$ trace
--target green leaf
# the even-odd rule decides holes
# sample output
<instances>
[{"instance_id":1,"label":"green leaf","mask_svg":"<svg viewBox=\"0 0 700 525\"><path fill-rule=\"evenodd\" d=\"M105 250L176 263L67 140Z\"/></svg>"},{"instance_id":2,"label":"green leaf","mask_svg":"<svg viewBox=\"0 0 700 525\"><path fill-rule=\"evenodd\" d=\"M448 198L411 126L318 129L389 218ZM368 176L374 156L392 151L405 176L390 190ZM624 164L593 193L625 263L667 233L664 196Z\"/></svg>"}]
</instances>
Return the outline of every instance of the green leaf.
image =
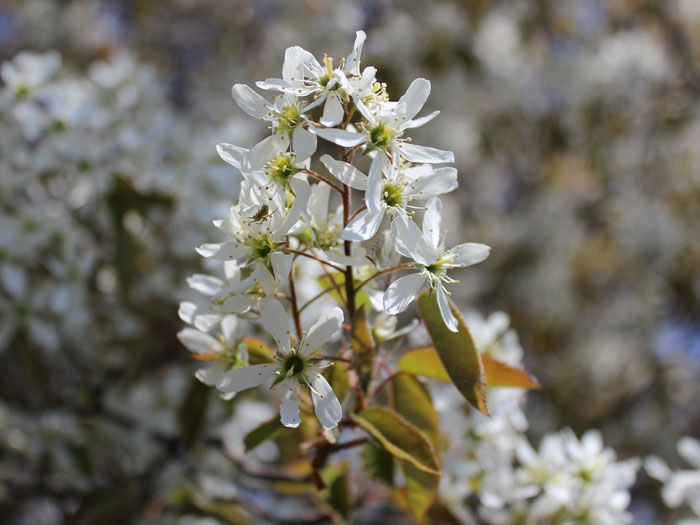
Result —
<instances>
[{"instance_id":1,"label":"green leaf","mask_svg":"<svg viewBox=\"0 0 700 525\"><path fill-rule=\"evenodd\" d=\"M359 374L363 388L366 392L372 377L372 373L374 358L374 352L375 344L366 314L366 309L363 307L359 307L354 314L352 321L351 346L357 357L357 370Z\"/></svg>"},{"instance_id":2,"label":"green leaf","mask_svg":"<svg viewBox=\"0 0 700 525\"><path fill-rule=\"evenodd\" d=\"M466 399L475 407L488 416L486 401L486 384L484 370L480 355L474 344L468 329L460 313L452 302L448 299L451 310L458 322L458 332L453 332L448 329L443 320L438 307L436 294L426 290L418 297L418 303L422 318L442 362L451 380Z\"/></svg>"},{"instance_id":3,"label":"green leaf","mask_svg":"<svg viewBox=\"0 0 700 525\"><path fill-rule=\"evenodd\" d=\"M438 415L433 406L431 397L425 386L416 378L410 375L398 375L393 382L394 402L398 413L424 433L432 443L434 448L438 451L439 431L439 420ZM404 476L406 480L406 494L410 508L414 517L418 522L422 522L428 510L436 499L440 477L436 475L420 470L410 463L403 461Z\"/></svg>"},{"instance_id":4,"label":"green leaf","mask_svg":"<svg viewBox=\"0 0 700 525\"><path fill-rule=\"evenodd\" d=\"M347 473L347 463L341 463L339 464L328 465L321 471L321 476L327 487L320 492L320 498L335 512L343 518L347 518L351 505L350 490Z\"/></svg>"},{"instance_id":5,"label":"green leaf","mask_svg":"<svg viewBox=\"0 0 700 525\"><path fill-rule=\"evenodd\" d=\"M393 486L394 482L394 463L393 456L383 447L372 441L364 445L361 454L363 465L363 471L369 476L389 486Z\"/></svg>"},{"instance_id":6,"label":"green leaf","mask_svg":"<svg viewBox=\"0 0 700 525\"><path fill-rule=\"evenodd\" d=\"M244 437L245 453L247 453L263 443L275 438L284 428L277 417L262 424L251 431Z\"/></svg>"},{"instance_id":7,"label":"green leaf","mask_svg":"<svg viewBox=\"0 0 700 525\"><path fill-rule=\"evenodd\" d=\"M487 387L514 387L526 389L537 389L541 388L540 384L524 371L497 359L488 354L482 354L481 357L485 375ZM403 354L398 364L398 369L404 372L449 382L450 377L434 347L428 346L410 350Z\"/></svg>"},{"instance_id":8,"label":"green leaf","mask_svg":"<svg viewBox=\"0 0 700 525\"><path fill-rule=\"evenodd\" d=\"M395 412L381 407L370 407L357 414L351 415L356 423L374 437L391 453L397 457L408 461L420 469L435 474L440 474L440 466L432 444L426 436L417 428Z\"/></svg>"}]
</instances>

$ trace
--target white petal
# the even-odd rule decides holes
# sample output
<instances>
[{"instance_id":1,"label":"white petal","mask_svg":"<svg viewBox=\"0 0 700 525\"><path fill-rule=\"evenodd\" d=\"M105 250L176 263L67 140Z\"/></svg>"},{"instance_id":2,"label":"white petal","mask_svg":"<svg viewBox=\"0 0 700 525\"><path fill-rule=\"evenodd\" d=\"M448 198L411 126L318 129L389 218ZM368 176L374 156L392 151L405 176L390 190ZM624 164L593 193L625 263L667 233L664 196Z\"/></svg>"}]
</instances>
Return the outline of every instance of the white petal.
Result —
<instances>
[{"instance_id":1,"label":"white petal","mask_svg":"<svg viewBox=\"0 0 700 525\"><path fill-rule=\"evenodd\" d=\"M288 82L292 83L302 81L304 77L303 61L304 57L302 53L306 51L304 49L298 46L286 48L283 66L283 79Z\"/></svg>"},{"instance_id":2,"label":"white petal","mask_svg":"<svg viewBox=\"0 0 700 525\"><path fill-rule=\"evenodd\" d=\"M344 109L336 92L331 92L328 96L325 104L323 114L320 120L321 124L327 127L335 127L341 122L344 116Z\"/></svg>"},{"instance_id":3,"label":"white petal","mask_svg":"<svg viewBox=\"0 0 700 525\"><path fill-rule=\"evenodd\" d=\"M364 31L360 30L356 32L356 38L354 43L353 50L347 57L346 62L346 68L349 68L350 74L358 75L360 70L360 62L363 45L366 39L366 35Z\"/></svg>"},{"instance_id":4,"label":"white petal","mask_svg":"<svg viewBox=\"0 0 700 525\"><path fill-rule=\"evenodd\" d=\"M300 162L310 157L316 151L317 143L317 139L315 135L311 133L305 128L302 126L297 126L293 133L293 149L297 157L295 161Z\"/></svg>"},{"instance_id":5,"label":"white petal","mask_svg":"<svg viewBox=\"0 0 700 525\"><path fill-rule=\"evenodd\" d=\"M420 178L412 184L408 186L404 194L415 199L420 199L447 193L456 189L458 185L457 176L457 170L454 168L440 168L431 173Z\"/></svg>"},{"instance_id":6,"label":"white petal","mask_svg":"<svg viewBox=\"0 0 700 525\"><path fill-rule=\"evenodd\" d=\"M330 385L324 377L318 372L312 381L311 386L312 397L317 418L323 427L327 429L335 428L342 418L342 408L339 401Z\"/></svg>"},{"instance_id":7,"label":"white petal","mask_svg":"<svg viewBox=\"0 0 700 525\"><path fill-rule=\"evenodd\" d=\"M437 110L423 117L417 119L413 119L409 121L402 125L402 129L406 129L415 128L422 126L429 122L439 115L440 111Z\"/></svg>"},{"instance_id":8,"label":"white petal","mask_svg":"<svg viewBox=\"0 0 700 525\"><path fill-rule=\"evenodd\" d=\"M384 310L388 313L394 315L404 311L416 297L421 288L426 281L426 277L418 273L412 273L393 281L384 294Z\"/></svg>"},{"instance_id":9,"label":"white petal","mask_svg":"<svg viewBox=\"0 0 700 525\"><path fill-rule=\"evenodd\" d=\"M281 350L285 353L289 351L290 347L290 333L291 335L289 320L283 307L278 300L271 298L267 298L260 302L261 319L265 328L273 337Z\"/></svg>"},{"instance_id":10,"label":"white petal","mask_svg":"<svg viewBox=\"0 0 700 525\"><path fill-rule=\"evenodd\" d=\"M686 461L697 469L700 469L700 441L689 436L685 436L680 439L677 444L677 449L679 453Z\"/></svg>"},{"instance_id":11,"label":"white petal","mask_svg":"<svg viewBox=\"0 0 700 525\"><path fill-rule=\"evenodd\" d=\"M368 210L364 210L353 219L345 228L342 233L343 240L358 241L363 241L372 238L378 230L382 222L385 212L381 210L377 213L373 214Z\"/></svg>"},{"instance_id":12,"label":"white petal","mask_svg":"<svg viewBox=\"0 0 700 525\"><path fill-rule=\"evenodd\" d=\"M334 128L317 128L313 126L308 129L313 133L328 141L344 147L353 147L362 143L365 142L367 137L363 134L361 134L350 131Z\"/></svg>"},{"instance_id":13,"label":"white petal","mask_svg":"<svg viewBox=\"0 0 700 525\"><path fill-rule=\"evenodd\" d=\"M267 116L270 112L270 108L267 101L248 86L243 84L237 84L232 87L232 96L241 109L253 117L260 119Z\"/></svg>"},{"instance_id":14,"label":"white petal","mask_svg":"<svg viewBox=\"0 0 700 525\"><path fill-rule=\"evenodd\" d=\"M288 145L288 139L285 135L273 134L255 145L245 156L243 160L243 171L248 172L259 170L278 155L286 150Z\"/></svg>"},{"instance_id":15,"label":"white petal","mask_svg":"<svg viewBox=\"0 0 700 525\"><path fill-rule=\"evenodd\" d=\"M295 395L290 391L283 400L280 406L280 418L283 425L290 428L297 428L301 422L298 401Z\"/></svg>"},{"instance_id":16,"label":"white petal","mask_svg":"<svg viewBox=\"0 0 700 525\"><path fill-rule=\"evenodd\" d=\"M212 258L216 260L227 260L245 257L250 252L250 248L237 242L226 242L224 243L211 243L201 245L195 249L202 256L208 258Z\"/></svg>"},{"instance_id":17,"label":"white petal","mask_svg":"<svg viewBox=\"0 0 700 525\"><path fill-rule=\"evenodd\" d=\"M254 270L252 276L257 283L262 287L264 293L268 296L272 295L276 291L277 282L274 277L265 264L261 261L256 261Z\"/></svg>"},{"instance_id":18,"label":"white petal","mask_svg":"<svg viewBox=\"0 0 700 525\"><path fill-rule=\"evenodd\" d=\"M197 379L203 383L209 386L215 386L220 379L224 372L224 370L217 365L213 364L215 365L204 368L198 369L194 374Z\"/></svg>"},{"instance_id":19,"label":"white petal","mask_svg":"<svg viewBox=\"0 0 700 525\"><path fill-rule=\"evenodd\" d=\"M249 150L232 144L222 143L216 146L217 152L224 161L240 169L244 158Z\"/></svg>"},{"instance_id":20,"label":"white petal","mask_svg":"<svg viewBox=\"0 0 700 525\"><path fill-rule=\"evenodd\" d=\"M427 266L433 264L437 259L438 255L436 247L432 244L430 239L423 234L423 233L413 221L401 215L397 215L392 224L392 235L396 244L395 248L400 254L413 259L417 262Z\"/></svg>"},{"instance_id":21,"label":"white petal","mask_svg":"<svg viewBox=\"0 0 700 525\"><path fill-rule=\"evenodd\" d=\"M327 184L323 183L317 185L312 192L308 205L310 214L311 214L313 225L318 228L323 228L328 219L328 206L330 195L331 186Z\"/></svg>"},{"instance_id":22,"label":"white petal","mask_svg":"<svg viewBox=\"0 0 700 525\"><path fill-rule=\"evenodd\" d=\"M194 326L199 330L203 332L207 332L217 325L221 319L221 315L217 314L202 314L194 316Z\"/></svg>"},{"instance_id":23,"label":"white petal","mask_svg":"<svg viewBox=\"0 0 700 525\"><path fill-rule=\"evenodd\" d=\"M278 252L273 252L270 256L271 263L276 276L278 279L285 280L288 278L290 272L293 259L293 254L290 254Z\"/></svg>"},{"instance_id":24,"label":"white petal","mask_svg":"<svg viewBox=\"0 0 700 525\"><path fill-rule=\"evenodd\" d=\"M375 214L382 212L386 207L382 202L381 197L384 181L382 176L382 172L387 165L384 155L378 154L372 162L369 173L368 182L365 198L365 202L369 211Z\"/></svg>"},{"instance_id":25,"label":"white petal","mask_svg":"<svg viewBox=\"0 0 700 525\"><path fill-rule=\"evenodd\" d=\"M298 178L294 178L289 182L294 195L293 203L284 220L272 235L273 240L277 241L286 235L297 222L303 212L308 212L308 203L311 192L311 188L307 182Z\"/></svg>"},{"instance_id":26,"label":"white petal","mask_svg":"<svg viewBox=\"0 0 700 525\"><path fill-rule=\"evenodd\" d=\"M292 88L291 83L285 80L277 78L269 78L262 81L257 81L256 86L262 89L267 90L271 90L275 91L284 92Z\"/></svg>"},{"instance_id":27,"label":"white petal","mask_svg":"<svg viewBox=\"0 0 700 525\"><path fill-rule=\"evenodd\" d=\"M651 455L653 456L647 456L644 461L644 468L649 475L650 476L660 481L665 482L671 477L672 473L671 469L668 466L660 457Z\"/></svg>"},{"instance_id":28,"label":"white petal","mask_svg":"<svg viewBox=\"0 0 700 525\"><path fill-rule=\"evenodd\" d=\"M277 368L274 364L260 364L233 369L226 372L221 376L217 382L216 387L220 390L227 393L235 392L239 392L246 389L259 386L274 375Z\"/></svg>"},{"instance_id":29,"label":"white petal","mask_svg":"<svg viewBox=\"0 0 700 525\"><path fill-rule=\"evenodd\" d=\"M341 161L335 159L328 154L324 154L320 159L331 174L341 182L346 185L359 190L365 190L367 187L368 177L355 167L348 163Z\"/></svg>"},{"instance_id":30,"label":"white petal","mask_svg":"<svg viewBox=\"0 0 700 525\"><path fill-rule=\"evenodd\" d=\"M427 205L427 210L424 215L422 229L425 236L429 238L433 246L437 247L439 243L441 226L442 210L442 203L440 199L434 197L430 199Z\"/></svg>"},{"instance_id":31,"label":"white petal","mask_svg":"<svg viewBox=\"0 0 700 525\"><path fill-rule=\"evenodd\" d=\"M192 328L185 328L177 333L177 336L181 343L186 346L188 350L196 354L211 354L221 349L221 343L211 336Z\"/></svg>"},{"instance_id":32,"label":"white petal","mask_svg":"<svg viewBox=\"0 0 700 525\"><path fill-rule=\"evenodd\" d=\"M486 245L478 243L463 243L449 250L449 253L453 256L454 260L453 264L456 266L470 266L478 263L488 258L490 251L490 247Z\"/></svg>"},{"instance_id":33,"label":"white petal","mask_svg":"<svg viewBox=\"0 0 700 525\"><path fill-rule=\"evenodd\" d=\"M303 354L307 354L319 348L326 343L337 330L339 330L344 319L344 315L341 308L336 306L329 310L325 311L321 316L311 327L306 335L304 336L300 345L300 349Z\"/></svg>"},{"instance_id":34,"label":"white petal","mask_svg":"<svg viewBox=\"0 0 700 525\"><path fill-rule=\"evenodd\" d=\"M178 315L180 319L189 324L192 324L194 315L198 308L196 304L188 301L184 301L179 304Z\"/></svg>"},{"instance_id":35,"label":"white petal","mask_svg":"<svg viewBox=\"0 0 700 525\"><path fill-rule=\"evenodd\" d=\"M212 296L221 291L224 285L222 280L212 276L204 274L195 274L187 278L187 283L190 288L198 292L208 296Z\"/></svg>"},{"instance_id":36,"label":"white petal","mask_svg":"<svg viewBox=\"0 0 700 525\"><path fill-rule=\"evenodd\" d=\"M411 120L423 107L430 93L431 85L427 79L421 78L416 78L411 84L404 95L397 101L397 113L409 120Z\"/></svg>"},{"instance_id":37,"label":"white petal","mask_svg":"<svg viewBox=\"0 0 700 525\"><path fill-rule=\"evenodd\" d=\"M458 321L454 316L449 305L446 292L443 285L440 282L437 287L437 297L439 309L442 317L449 330L453 332L458 332Z\"/></svg>"},{"instance_id":38,"label":"white petal","mask_svg":"<svg viewBox=\"0 0 700 525\"><path fill-rule=\"evenodd\" d=\"M222 305L222 311L228 314L241 314L247 312L254 306L256 299L246 294L236 294L228 297Z\"/></svg>"},{"instance_id":39,"label":"white petal","mask_svg":"<svg viewBox=\"0 0 700 525\"><path fill-rule=\"evenodd\" d=\"M222 319L221 324L222 334L227 342L233 341L235 331L238 325L238 320L237 316L233 315L227 315Z\"/></svg>"},{"instance_id":40,"label":"white petal","mask_svg":"<svg viewBox=\"0 0 700 525\"><path fill-rule=\"evenodd\" d=\"M401 142L398 146L400 154L407 160L418 163L445 163L454 162L454 156L453 152L436 149L406 142Z\"/></svg>"}]
</instances>

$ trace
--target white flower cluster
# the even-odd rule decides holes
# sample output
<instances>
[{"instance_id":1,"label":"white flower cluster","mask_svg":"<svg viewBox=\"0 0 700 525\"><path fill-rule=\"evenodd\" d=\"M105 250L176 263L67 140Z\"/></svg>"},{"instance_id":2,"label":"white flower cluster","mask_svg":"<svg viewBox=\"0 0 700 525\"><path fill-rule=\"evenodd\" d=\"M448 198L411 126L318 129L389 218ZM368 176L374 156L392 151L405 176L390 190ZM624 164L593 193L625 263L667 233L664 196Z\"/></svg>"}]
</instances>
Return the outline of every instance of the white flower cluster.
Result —
<instances>
[{"instance_id":1,"label":"white flower cluster","mask_svg":"<svg viewBox=\"0 0 700 525\"><path fill-rule=\"evenodd\" d=\"M687 436L680 439L677 444L677 450L679 454L693 468L673 471L661 458L652 455L645 460L645 469L649 475L663 483L661 494L663 501L669 508L676 509L685 504L689 507L693 517L682 518L674 523L678 525L700 525L700 440Z\"/></svg>"},{"instance_id":2,"label":"white flower cluster","mask_svg":"<svg viewBox=\"0 0 700 525\"><path fill-rule=\"evenodd\" d=\"M269 123L272 134L248 150L232 144L219 144L217 149L224 160L240 170L243 178L238 203L231 208L229 217L214 223L226 236L225 242L205 244L197 248L202 257L225 262L225 280L200 275L190 278L192 287L206 296L204 303L183 302L180 317L194 326L181 331L180 338L195 355L216 361L218 366L197 372L199 377L228 395L275 378L272 386L286 388L281 407L282 422L289 427L299 426L299 386L310 389L319 421L326 428L334 428L343 415L339 401L319 369L319 349L340 328L345 317L340 307L325 308L308 332L303 331L298 300L306 292L295 285L310 273L323 271L330 282L317 296L344 288L349 324L356 309L354 297L362 288L380 323L386 323L386 316L404 312L427 282L437 296L442 316L450 330L457 331L457 322L448 305L446 284L457 282L447 274L451 269L475 264L488 257L489 247L471 242L446 250L441 225L441 203L438 196L457 188L457 169L434 166L454 161L453 153L413 144L404 133L433 119L438 112L416 119L430 94L430 81L417 78L398 101L390 101L384 85L376 81L376 68L359 66L365 33L358 31L352 52L336 66L328 55L321 62L299 46L286 49L282 77L258 82L257 87L278 94L270 101L248 86L236 83L231 90L236 103L249 115ZM260 320L279 346L273 362L247 366L247 356L226 327L232 315ZM411 270L383 290L374 279L395 270ZM329 205L333 189L342 203L333 213ZM219 340L208 334L220 321L224 332ZM362 194L364 204L351 209L353 192ZM319 156L322 172L313 157L317 151L339 151L338 159L327 152ZM280 301L289 302L294 324ZM425 211L420 227L416 211ZM354 166L353 160L366 164L366 168ZM401 256L408 262L396 264Z\"/></svg>"},{"instance_id":3,"label":"white flower cluster","mask_svg":"<svg viewBox=\"0 0 700 525\"><path fill-rule=\"evenodd\" d=\"M98 342L116 334L122 338L146 329L147 321L142 312L133 315L122 301L129 281L137 282L142 304L154 297L174 299L175 267L191 259L189 247L198 229L211 220L216 200L226 195L226 186L215 179L221 168L208 166L200 148L191 144L192 126L175 115L153 70L125 54L89 65L87 74L76 73L64 66L58 52L37 53L23 52L1 66L0 109L0 333L0 351L19 341L44 350L70 349L91 351ZM184 195L197 201L198 216L192 216L189 207L180 206ZM159 271L151 271L157 262Z\"/></svg>"},{"instance_id":4,"label":"white flower cluster","mask_svg":"<svg viewBox=\"0 0 700 525\"><path fill-rule=\"evenodd\" d=\"M434 392L436 405L449 442L444 461L446 473L440 484L440 494L451 508L467 522L499 524L519 523L536 524L562 524L585 523L595 525L631 523L631 516L626 511L630 501L629 488L634 482L639 461L635 458L617 462L614 450L603 446L601 434L596 430L589 430L579 440L570 429L545 435L537 451L532 447L524 433L527 429L527 421L522 410L526 391L515 388L494 388L489 391L490 419L475 411L465 412L464 401L450 388L435 388ZM509 326L508 316L499 312L485 320L476 314L470 314L465 319L480 350L514 366L521 366L522 351L516 334ZM478 498L478 519L474 518L463 504L471 494Z\"/></svg>"}]
</instances>

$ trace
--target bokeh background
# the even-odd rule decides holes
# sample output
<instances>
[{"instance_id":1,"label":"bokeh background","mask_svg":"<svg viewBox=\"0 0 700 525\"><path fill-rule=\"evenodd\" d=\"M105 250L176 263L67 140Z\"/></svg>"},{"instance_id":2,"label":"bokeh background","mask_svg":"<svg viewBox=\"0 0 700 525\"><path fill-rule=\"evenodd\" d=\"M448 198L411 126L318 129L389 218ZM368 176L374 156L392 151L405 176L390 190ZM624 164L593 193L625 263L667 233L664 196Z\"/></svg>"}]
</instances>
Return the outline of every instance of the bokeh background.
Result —
<instances>
[{"instance_id":1,"label":"bokeh background","mask_svg":"<svg viewBox=\"0 0 700 525\"><path fill-rule=\"evenodd\" d=\"M377 67L394 100L419 75L433 82L426 110L441 109L440 117L415 133L416 141L455 151L461 188L444 199L451 240L491 244L491 258L463 275L455 299L465 309L507 312L525 350L524 362L544 388L528 396L527 412L532 439L566 425L579 434L596 426L622 458L656 453L674 463L677 438L700 433L700 2L694 0L352 1L216 0L128 1L4 0L0 6L0 59L3 63L0 108L0 514L11 523L106 523L169 522L167 491L174 481L221 470L222 444L206 430L227 421L227 405L210 398L192 377L193 364L178 341L177 300L184 298L185 276L201 267L193 247L212 238L211 219L223 215L237 195L238 178L216 155L216 142L253 146L265 131L240 112L230 96L230 85L279 75L285 47L295 45L340 58L348 52L358 28L368 33L362 62ZM631 496L637 523L671 523L674 518L658 497L658 485L640 472ZM51 52L38 60L14 58L24 51ZM34 85L12 84L22 66Z\"/></svg>"}]
</instances>

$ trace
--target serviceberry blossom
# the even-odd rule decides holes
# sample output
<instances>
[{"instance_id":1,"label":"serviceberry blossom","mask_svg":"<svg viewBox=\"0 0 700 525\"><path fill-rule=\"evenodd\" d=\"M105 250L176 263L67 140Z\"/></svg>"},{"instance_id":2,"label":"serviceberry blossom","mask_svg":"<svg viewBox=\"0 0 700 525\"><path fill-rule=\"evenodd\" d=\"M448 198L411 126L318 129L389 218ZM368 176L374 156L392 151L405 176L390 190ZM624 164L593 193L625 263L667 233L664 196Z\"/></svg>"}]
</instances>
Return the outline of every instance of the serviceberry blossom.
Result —
<instances>
[{"instance_id":1,"label":"serviceberry blossom","mask_svg":"<svg viewBox=\"0 0 700 525\"><path fill-rule=\"evenodd\" d=\"M665 505L675 510L686 503L692 514L687 517L678 521L676 525L700 525L700 440L689 436L685 436L679 440L676 447L679 455L692 467L673 471L660 457L652 456L646 458L644 466L650 476L660 481L664 484L661 491L661 495Z\"/></svg>"},{"instance_id":2,"label":"serviceberry blossom","mask_svg":"<svg viewBox=\"0 0 700 525\"><path fill-rule=\"evenodd\" d=\"M390 285L384 296L384 307L387 313L397 314L405 310L418 294L426 281L437 294L438 303L443 319L451 331L457 331L457 321L450 309L447 298L449 294L444 285L458 282L447 275L447 271L454 268L470 266L487 259L490 249L487 245L475 243L465 243L448 250L444 249L444 238L441 232L441 219L442 205L438 198L434 197L429 200L423 222L423 231L419 229L413 221L399 215L398 220L392 223L392 229L395 233L396 250L403 255L412 259L417 263L414 267L417 272L399 278Z\"/></svg>"},{"instance_id":3,"label":"serviceberry blossom","mask_svg":"<svg viewBox=\"0 0 700 525\"><path fill-rule=\"evenodd\" d=\"M291 344L291 332L286 314L280 303L273 298L261 302L261 315L262 323L278 344L278 353L275 357L276 364L263 364L234 369L224 373L216 383L217 388L226 393L232 393L257 386L274 377L273 389L278 386L286 390L280 409L282 422L285 426L294 428L298 427L301 421L299 413L298 398L295 386L307 386L311 391L316 414L320 423L327 429L336 427L342 416L342 408L328 381L324 378L318 365L320 359L315 355L340 327L343 320L343 312L339 307L335 307L322 315L296 345Z\"/></svg>"},{"instance_id":4,"label":"serviceberry blossom","mask_svg":"<svg viewBox=\"0 0 700 525\"><path fill-rule=\"evenodd\" d=\"M217 144L218 155L242 175L238 200L230 209L229 216L213 223L225 236L222 242L201 244L196 251L212 263L224 264L224 278L197 274L187 282L205 298L184 302L179 312L183 320L195 326L181 331L180 338L197 357L216 361L217 365L197 373L227 395L272 380L272 390L284 391L280 410L282 423L291 428L301 424L299 404L311 398L318 420L325 429L335 428L342 417L341 404L321 369L334 358L331 352L321 355L318 351L347 320L340 343L341 354L350 348L346 335L356 322L367 322L366 332L381 342L402 336L416 326L414 321L397 330L396 314L406 310L426 282L438 296L441 315L450 331L457 331L457 322L448 303L446 285L456 283L447 271L477 263L488 257L489 247L474 242L447 249L440 231L442 207L438 197L457 188L457 169L436 165L454 161L453 153L411 143L407 131L430 121L438 112L416 119L430 93L430 82L421 78L414 80L399 101L390 101L385 86L376 81L377 70L371 66L360 69L360 58L366 34L359 31L352 52L335 66L331 57L325 56L321 64L311 53L297 46L286 50L281 78L271 78L256 84L258 88L277 93L272 103L248 86L239 83L231 90L236 103L247 113L270 124L271 133L249 149L230 143ZM247 366L245 356L232 344L228 327L231 314L243 320L236 330L254 332L262 328L274 338L278 348L272 362ZM325 143L324 154L316 157L317 135L339 146L337 154ZM416 272L388 283L382 276L411 268ZM357 313L362 307L365 321L357 321ZM216 329L225 332L217 340Z\"/></svg>"}]
</instances>

